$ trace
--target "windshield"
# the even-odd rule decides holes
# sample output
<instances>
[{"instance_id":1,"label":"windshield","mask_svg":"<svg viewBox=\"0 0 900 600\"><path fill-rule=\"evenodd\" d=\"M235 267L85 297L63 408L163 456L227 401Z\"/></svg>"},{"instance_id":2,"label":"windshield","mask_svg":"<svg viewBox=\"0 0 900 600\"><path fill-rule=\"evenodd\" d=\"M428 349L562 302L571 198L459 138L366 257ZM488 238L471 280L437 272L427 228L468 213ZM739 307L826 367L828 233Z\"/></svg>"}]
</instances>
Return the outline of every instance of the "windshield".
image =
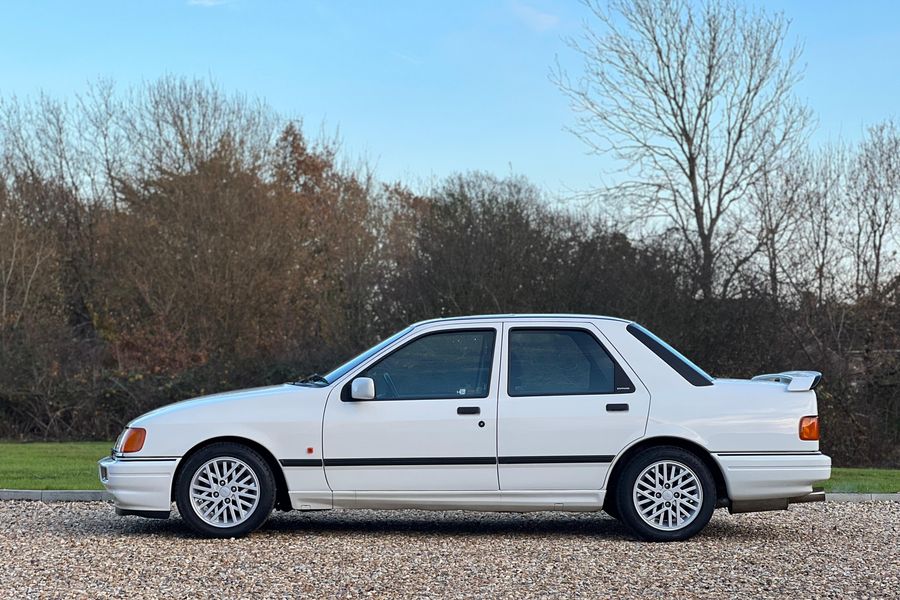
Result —
<instances>
[{"instance_id":1,"label":"windshield","mask_svg":"<svg viewBox=\"0 0 900 600\"><path fill-rule=\"evenodd\" d=\"M411 331L414 327L410 326L391 336L328 373L324 377L328 384L334 383L338 379L362 363Z\"/></svg>"}]
</instances>

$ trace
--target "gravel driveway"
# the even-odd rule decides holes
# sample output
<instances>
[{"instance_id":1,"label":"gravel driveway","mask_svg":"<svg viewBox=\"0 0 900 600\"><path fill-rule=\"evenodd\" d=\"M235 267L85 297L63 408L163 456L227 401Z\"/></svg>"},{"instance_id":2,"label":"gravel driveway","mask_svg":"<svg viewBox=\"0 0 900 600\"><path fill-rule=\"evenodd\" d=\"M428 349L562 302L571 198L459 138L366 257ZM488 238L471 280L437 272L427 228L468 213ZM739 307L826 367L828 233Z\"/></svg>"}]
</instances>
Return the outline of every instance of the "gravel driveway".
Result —
<instances>
[{"instance_id":1,"label":"gravel driveway","mask_svg":"<svg viewBox=\"0 0 900 600\"><path fill-rule=\"evenodd\" d=\"M309 514L277 512L264 528L247 539L212 541L190 536L177 518L164 522L114 516L112 506L100 503L0 502L0 597L40 597L315 597L628 597L895 597L900 596L900 503L822 504L791 507L790 511L730 516L720 509L702 535L679 544L649 544L632 541L616 521L602 514L504 514L404 511L393 512L343 511Z\"/></svg>"}]
</instances>

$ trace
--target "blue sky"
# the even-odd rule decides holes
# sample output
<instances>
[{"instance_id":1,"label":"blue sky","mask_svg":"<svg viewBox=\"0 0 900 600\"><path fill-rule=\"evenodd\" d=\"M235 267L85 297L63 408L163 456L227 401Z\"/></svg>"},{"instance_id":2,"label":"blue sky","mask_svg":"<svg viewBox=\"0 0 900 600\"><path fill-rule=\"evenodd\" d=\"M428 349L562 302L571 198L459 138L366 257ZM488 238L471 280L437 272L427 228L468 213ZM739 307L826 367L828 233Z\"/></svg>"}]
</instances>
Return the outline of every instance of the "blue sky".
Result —
<instances>
[{"instance_id":1,"label":"blue sky","mask_svg":"<svg viewBox=\"0 0 900 600\"><path fill-rule=\"evenodd\" d=\"M228 89L261 97L285 115L303 119L309 132L339 130L347 154L375 162L379 177L421 183L459 170L482 169L498 173L521 172L552 193L564 194L609 182L611 162L586 154L583 144L564 129L573 119L566 100L548 79L548 69L556 58L571 71L579 68L578 60L561 38L578 33L587 10L577 1L553 2L546 0L356 1L305 2L233 0L87 1L80 2L4 1L0 15L0 95L29 96L41 90L63 98L85 90L86 81L109 76L123 86L169 74L212 78ZM819 121L812 141L857 140L866 126L889 116L900 117L900 3L886 0L864 2L763 0L766 10L783 11L793 22L790 34L803 42L806 75L796 92L812 107Z\"/></svg>"}]
</instances>

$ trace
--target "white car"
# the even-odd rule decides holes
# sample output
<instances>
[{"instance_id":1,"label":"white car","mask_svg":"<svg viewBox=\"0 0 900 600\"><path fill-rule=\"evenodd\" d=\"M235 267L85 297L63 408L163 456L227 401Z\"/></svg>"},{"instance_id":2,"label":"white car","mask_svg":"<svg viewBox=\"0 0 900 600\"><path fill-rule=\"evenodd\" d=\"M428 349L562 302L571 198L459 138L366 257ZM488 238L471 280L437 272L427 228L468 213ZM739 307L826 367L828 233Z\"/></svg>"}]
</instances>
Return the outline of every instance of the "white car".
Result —
<instances>
[{"instance_id":1,"label":"white car","mask_svg":"<svg viewBox=\"0 0 900 600\"><path fill-rule=\"evenodd\" d=\"M294 383L207 396L160 408L133 420L119 438L111 456L100 461L100 479L115 499L117 514L167 518L174 500L183 520L200 534L216 537L242 536L260 527L273 509L318 510L338 508L506 511L607 511L643 540L683 540L702 530L718 506L737 512L785 509L789 503L824 500L812 483L830 478L831 459L820 452L815 388L821 374L809 371L789 372L743 380L713 379L653 334L633 322L607 317L567 315L494 315L429 320L410 326L328 373Z\"/></svg>"}]
</instances>

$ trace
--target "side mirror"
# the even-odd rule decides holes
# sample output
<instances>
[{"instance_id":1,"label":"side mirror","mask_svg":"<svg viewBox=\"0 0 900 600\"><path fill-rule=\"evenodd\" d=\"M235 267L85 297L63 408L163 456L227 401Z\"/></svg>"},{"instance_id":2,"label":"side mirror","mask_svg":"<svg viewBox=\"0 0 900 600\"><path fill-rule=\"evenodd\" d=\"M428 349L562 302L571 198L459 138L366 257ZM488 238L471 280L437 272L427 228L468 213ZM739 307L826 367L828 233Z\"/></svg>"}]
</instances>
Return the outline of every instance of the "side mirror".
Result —
<instances>
[{"instance_id":1,"label":"side mirror","mask_svg":"<svg viewBox=\"0 0 900 600\"><path fill-rule=\"evenodd\" d=\"M351 399L356 400L375 400L375 383L373 379L368 377L360 377L353 380L351 384Z\"/></svg>"}]
</instances>

